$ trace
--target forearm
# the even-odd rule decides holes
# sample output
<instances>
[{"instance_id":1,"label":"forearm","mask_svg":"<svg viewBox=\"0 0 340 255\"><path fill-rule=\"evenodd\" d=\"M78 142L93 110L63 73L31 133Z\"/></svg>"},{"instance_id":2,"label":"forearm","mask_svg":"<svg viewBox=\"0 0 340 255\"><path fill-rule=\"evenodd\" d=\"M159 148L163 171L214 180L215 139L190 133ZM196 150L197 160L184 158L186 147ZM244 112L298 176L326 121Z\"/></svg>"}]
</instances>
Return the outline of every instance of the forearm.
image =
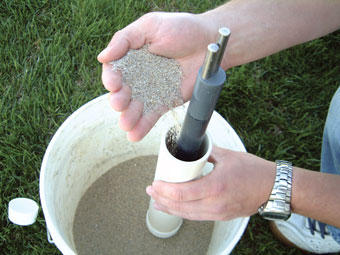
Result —
<instances>
[{"instance_id":1,"label":"forearm","mask_svg":"<svg viewBox=\"0 0 340 255\"><path fill-rule=\"evenodd\" d=\"M292 199L291 203L293 212L306 216L337 227L340 227L340 176L336 175L312 171L294 167L293 176L292 195Z\"/></svg>"},{"instance_id":2,"label":"forearm","mask_svg":"<svg viewBox=\"0 0 340 255\"><path fill-rule=\"evenodd\" d=\"M336 0L251 0L247 1L243 0L233 0L215 9L199 15L211 31L211 41L216 41L216 32L219 27L225 26L231 29L231 35L223 62L222 67L225 69L259 59L293 46L325 35L339 29L340 25L340 1Z\"/></svg>"}]
</instances>

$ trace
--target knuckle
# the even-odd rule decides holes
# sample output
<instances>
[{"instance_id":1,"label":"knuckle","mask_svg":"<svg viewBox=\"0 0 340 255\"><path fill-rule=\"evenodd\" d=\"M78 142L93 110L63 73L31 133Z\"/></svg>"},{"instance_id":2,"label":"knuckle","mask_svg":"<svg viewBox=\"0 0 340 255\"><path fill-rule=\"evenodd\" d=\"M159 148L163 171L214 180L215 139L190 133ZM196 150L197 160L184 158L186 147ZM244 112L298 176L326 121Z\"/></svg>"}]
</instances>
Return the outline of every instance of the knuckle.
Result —
<instances>
[{"instance_id":1,"label":"knuckle","mask_svg":"<svg viewBox=\"0 0 340 255\"><path fill-rule=\"evenodd\" d=\"M121 30L119 30L114 33L114 38L117 39L115 38L119 38L123 35L123 31Z\"/></svg>"},{"instance_id":2,"label":"knuckle","mask_svg":"<svg viewBox=\"0 0 340 255\"><path fill-rule=\"evenodd\" d=\"M155 25L157 26L162 19L162 14L159 12L150 12L145 14L139 19L139 20L143 26L150 27L154 27Z\"/></svg>"},{"instance_id":3,"label":"knuckle","mask_svg":"<svg viewBox=\"0 0 340 255\"><path fill-rule=\"evenodd\" d=\"M183 191L179 189L175 189L171 192L171 196L174 200L179 201L183 201L184 199Z\"/></svg>"}]
</instances>

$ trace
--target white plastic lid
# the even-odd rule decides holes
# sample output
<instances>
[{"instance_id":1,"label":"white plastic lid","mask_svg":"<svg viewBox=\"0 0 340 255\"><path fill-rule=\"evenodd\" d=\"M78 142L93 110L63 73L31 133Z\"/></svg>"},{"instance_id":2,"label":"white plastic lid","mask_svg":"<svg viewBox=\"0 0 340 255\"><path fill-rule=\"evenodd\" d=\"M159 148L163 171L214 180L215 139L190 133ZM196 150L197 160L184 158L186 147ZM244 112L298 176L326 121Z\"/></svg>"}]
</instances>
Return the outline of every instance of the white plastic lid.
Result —
<instances>
[{"instance_id":1,"label":"white plastic lid","mask_svg":"<svg viewBox=\"0 0 340 255\"><path fill-rule=\"evenodd\" d=\"M39 208L38 204L34 201L30 199L26 198L15 198L9 202L8 209L8 216L9 220L15 224L25 226L33 224L36 220Z\"/></svg>"}]
</instances>

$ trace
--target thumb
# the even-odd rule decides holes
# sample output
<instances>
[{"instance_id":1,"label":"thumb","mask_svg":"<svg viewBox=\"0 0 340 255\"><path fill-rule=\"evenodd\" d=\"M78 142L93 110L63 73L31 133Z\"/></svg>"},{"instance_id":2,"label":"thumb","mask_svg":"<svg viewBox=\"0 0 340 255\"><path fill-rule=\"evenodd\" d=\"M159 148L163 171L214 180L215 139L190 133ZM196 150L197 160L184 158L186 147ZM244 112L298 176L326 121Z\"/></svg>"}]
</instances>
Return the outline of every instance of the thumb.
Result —
<instances>
[{"instance_id":1,"label":"thumb","mask_svg":"<svg viewBox=\"0 0 340 255\"><path fill-rule=\"evenodd\" d=\"M129 49L138 49L146 43L147 39L147 31L148 27L146 25L145 19L144 15L123 29L116 32L108 45L97 57L98 61L102 63L107 63L111 61L117 60L123 57L127 53Z\"/></svg>"},{"instance_id":2,"label":"thumb","mask_svg":"<svg viewBox=\"0 0 340 255\"><path fill-rule=\"evenodd\" d=\"M214 145L211 153L208 159L208 163L209 162L215 165L219 163L223 158L227 157L229 150L215 146Z\"/></svg>"}]
</instances>

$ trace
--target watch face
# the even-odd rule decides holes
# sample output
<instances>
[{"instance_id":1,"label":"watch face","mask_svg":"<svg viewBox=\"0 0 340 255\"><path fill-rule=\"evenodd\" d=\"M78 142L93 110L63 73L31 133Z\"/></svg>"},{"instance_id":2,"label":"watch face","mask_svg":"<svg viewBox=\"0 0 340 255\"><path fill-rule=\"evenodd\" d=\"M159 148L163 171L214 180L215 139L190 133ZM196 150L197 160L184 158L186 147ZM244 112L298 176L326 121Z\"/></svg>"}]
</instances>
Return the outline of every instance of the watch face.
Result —
<instances>
[{"instance_id":1,"label":"watch face","mask_svg":"<svg viewBox=\"0 0 340 255\"><path fill-rule=\"evenodd\" d=\"M271 213L267 212L268 213L264 212L260 215L265 219L270 220L286 220L288 219L290 215L279 213L269 212Z\"/></svg>"}]
</instances>

